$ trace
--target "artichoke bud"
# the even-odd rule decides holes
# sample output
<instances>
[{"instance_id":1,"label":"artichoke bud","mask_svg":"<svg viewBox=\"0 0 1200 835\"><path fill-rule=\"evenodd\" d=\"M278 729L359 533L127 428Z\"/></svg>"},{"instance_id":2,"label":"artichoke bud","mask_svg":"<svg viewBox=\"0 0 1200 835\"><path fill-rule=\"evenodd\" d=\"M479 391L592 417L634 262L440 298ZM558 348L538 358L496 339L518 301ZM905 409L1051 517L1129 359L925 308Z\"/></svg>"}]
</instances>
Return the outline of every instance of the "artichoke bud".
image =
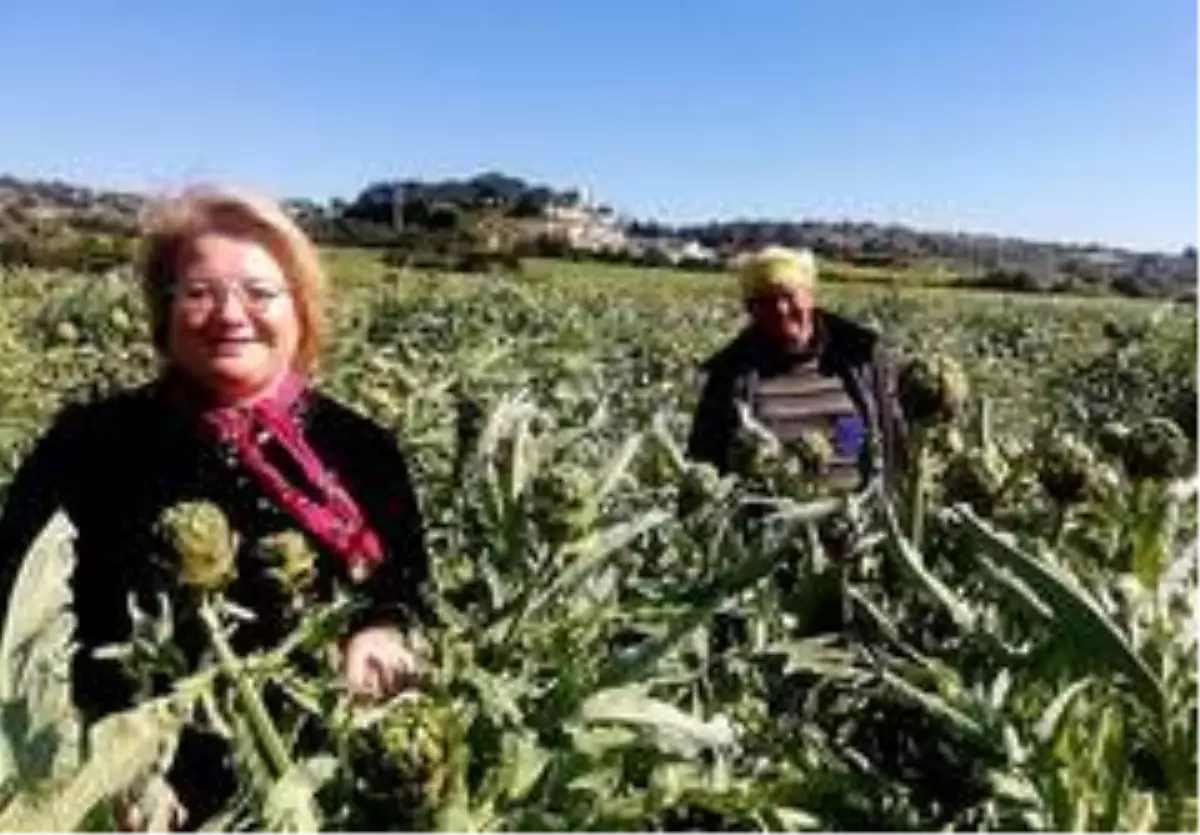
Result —
<instances>
[{"instance_id":1,"label":"artichoke bud","mask_svg":"<svg viewBox=\"0 0 1200 835\"><path fill-rule=\"evenodd\" d=\"M351 757L357 767L352 770L360 778L369 797L393 806L393 815L397 812L418 813L436 808L447 786L449 747L454 743L456 718L450 708L423 697L402 700L384 719L361 732L352 742Z\"/></svg>"},{"instance_id":2,"label":"artichoke bud","mask_svg":"<svg viewBox=\"0 0 1200 835\"><path fill-rule=\"evenodd\" d=\"M593 485L589 472L574 466L563 466L544 471L535 481L533 516L552 544L563 544L582 537L591 527L595 519L595 508L592 499Z\"/></svg>"},{"instance_id":3,"label":"artichoke bud","mask_svg":"<svg viewBox=\"0 0 1200 835\"><path fill-rule=\"evenodd\" d=\"M293 594L298 594L308 589L317 577L317 556L306 537L298 531L290 530L276 533L258 540L257 554L268 566L268 572L279 584L281 588Z\"/></svg>"},{"instance_id":4,"label":"artichoke bud","mask_svg":"<svg viewBox=\"0 0 1200 835\"><path fill-rule=\"evenodd\" d=\"M1100 462L1093 471L1092 482L1090 486L1092 497L1103 500L1120 492L1122 481L1119 471L1110 463Z\"/></svg>"},{"instance_id":5,"label":"artichoke bud","mask_svg":"<svg viewBox=\"0 0 1200 835\"><path fill-rule=\"evenodd\" d=\"M771 431L743 411L741 425L733 440L730 457L733 469L744 476L755 478L766 478L773 466L777 463L783 448L779 440Z\"/></svg>"},{"instance_id":6,"label":"artichoke bud","mask_svg":"<svg viewBox=\"0 0 1200 835\"><path fill-rule=\"evenodd\" d=\"M1040 450L1037 475L1039 483L1052 500L1061 505L1077 504L1086 498L1092 486L1096 461L1090 449L1075 437L1068 435L1059 435L1049 439Z\"/></svg>"},{"instance_id":7,"label":"artichoke bud","mask_svg":"<svg viewBox=\"0 0 1200 835\"><path fill-rule=\"evenodd\" d=\"M61 344L71 345L77 343L80 339L80 332L77 326L72 322L68 320L59 322L55 327L54 332L55 340Z\"/></svg>"},{"instance_id":8,"label":"artichoke bud","mask_svg":"<svg viewBox=\"0 0 1200 835\"><path fill-rule=\"evenodd\" d=\"M1176 423L1166 418L1157 417L1148 419L1139 424L1131 431L1122 451L1122 462L1129 477L1134 480L1167 481L1185 472L1190 456L1190 445L1187 437Z\"/></svg>"},{"instance_id":9,"label":"artichoke bud","mask_svg":"<svg viewBox=\"0 0 1200 835\"><path fill-rule=\"evenodd\" d=\"M112 325L118 333L127 333L131 331L133 327L133 321L129 313L122 306L117 306L112 309L109 317Z\"/></svg>"},{"instance_id":10,"label":"artichoke bud","mask_svg":"<svg viewBox=\"0 0 1200 835\"><path fill-rule=\"evenodd\" d=\"M932 426L950 422L961 413L969 394L968 380L960 365L953 358L939 354L914 358L901 369L897 383L899 402L906 419L915 425Z\"/></svg>"},{"instance_id":11,"label":"artichoke bud","mask_svg":"<svg viewBox=\"0 0 1200 835\"><path fill-rule=\"evenodd\" d=\"M392 414L397 410L398 406L391 392L381 385L368 385L363 387L360 396L365 406L376 413L383 414Z\"/></svg>"},{"instance_id":12,"label":"artichoke bud","mask_svg":"<svg viewBox=\"0 0 1200 835\"><path fill-rule=\"evenodd\" d=\"M1113 458L1121 459L1131 434L1129 427L1122 423L1113 421L1101 427L1096 436L1096 442L1099 449L1105 454Z\"/></svg>"},{"instance_id":13,"label":"artichoke bud","mask_svg":"<svg viewBox=\"0 0 1200 835\"><path fill-rule=\"evenodd\" d=\"M798 462L805 473L811 475L819 474L825 471L834 455L834 451L831 441L825 434L818 431L811 430L803 432L801 436L787 445L787 452Z\"/></svg>"},{"instance_id":14,"label":"artichoke bud","mask_svg":"<svg viewBox=\"0 0 1200 835\"><path fill-rule=\"evenodd\" d=\"M226 587L236 576L236 538L225 515L219 507L208 501L180 502L162 512L157 523L157 530L177 560L179 581L184 585L199 591L218 591Z\"/></svg>"},{"instance_id":15,"label":"artichoke bud","mask_svg":"<svg viewBox=\"0 0 1200 835\"><path fill-rule=\"evenodd\" d=\"M959 453L950 459L943 473L942 482L947 502L964 503L980 514L989 515L994 509L1008 475L1008 468L1003 459L995 451L975 449Z\"/></svg>"},{"instance_id":16,"label":"artichoke bud","mask_svg":"<svg viewBox=\"0 0 1200 835\"><path fill-rule=\"evenodd\" d=\"M715 467L706 462L691 462L680 479L679 488L678 505L680 514L684 516L692 515L708 504L719 498L721 491L721 476Z\"/></svg>"}]
</instances>

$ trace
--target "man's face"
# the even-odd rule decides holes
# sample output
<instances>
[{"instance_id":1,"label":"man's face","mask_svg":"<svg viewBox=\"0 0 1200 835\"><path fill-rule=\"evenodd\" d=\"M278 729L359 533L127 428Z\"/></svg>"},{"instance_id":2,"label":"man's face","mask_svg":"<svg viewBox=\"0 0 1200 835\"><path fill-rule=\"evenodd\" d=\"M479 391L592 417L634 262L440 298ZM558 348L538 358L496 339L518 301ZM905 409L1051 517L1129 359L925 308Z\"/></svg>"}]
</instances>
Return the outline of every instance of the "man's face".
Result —
<instances>
[{"instance_id":1,"label":"man's face","mask_svg":"<svg viewBox=\"0 0 1200 835\"><path fill-rule=\"evenodd\" d=\"M812 314L815 304L815 297L811 288L774 286L759 293L747 300L746 307L755 327L770 340L786 350L798 350L804 348L812 332Z\"/></svg>"}]
</instances>

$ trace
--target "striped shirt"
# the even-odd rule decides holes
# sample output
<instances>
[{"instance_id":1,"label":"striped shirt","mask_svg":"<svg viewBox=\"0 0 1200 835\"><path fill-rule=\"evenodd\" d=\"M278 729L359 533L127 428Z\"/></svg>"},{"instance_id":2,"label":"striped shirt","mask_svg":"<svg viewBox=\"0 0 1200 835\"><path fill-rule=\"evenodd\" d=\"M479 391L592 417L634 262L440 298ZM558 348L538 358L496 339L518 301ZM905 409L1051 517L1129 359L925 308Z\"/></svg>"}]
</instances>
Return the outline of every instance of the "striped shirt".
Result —
<instances>
[{"instance_id":1,"label":"striped shirt","mask_svg":"<svg viewBox=\"0 0 1200 835\"><path fill-rule=\"evenodd\" d=\"M825 473L829 487L853 489L860 481L859 457L866 443L867 433L866 423L840 376L823 374L815 358L769 376L758 376L751 385L752 408L756 418L785 445L816 435L826 439L832 452Z\"/></svg>"}]
</instances>

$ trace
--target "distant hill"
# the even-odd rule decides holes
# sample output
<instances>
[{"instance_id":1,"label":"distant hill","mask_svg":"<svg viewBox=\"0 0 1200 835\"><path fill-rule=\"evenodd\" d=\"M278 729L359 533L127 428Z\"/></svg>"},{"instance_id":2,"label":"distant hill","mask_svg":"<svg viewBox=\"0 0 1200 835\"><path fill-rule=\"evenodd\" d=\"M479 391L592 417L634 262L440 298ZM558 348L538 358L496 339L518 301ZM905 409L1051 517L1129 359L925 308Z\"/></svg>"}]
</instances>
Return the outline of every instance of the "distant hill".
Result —
<instances>
[{"instance_id":1,"label":"distant hill","mask_svg":"<svg viewBox=\"0 0 1200 835\"><path fill-rule=\"evenodd\" d=\"M614 259L694 250L719 263L746 249L771 243L810 248L829 262L901 271L916 267L940 269L965 283L1022 291L1112 292L1137 296L1195 298L1197 261L1194 246L1179 253L1142 252L1094 244L1050 242L986 235L917 230L902 225L859 222L736 220L681 227L621 218L609 207L590 203L577 189L560 189L494 171L468 178L427 181L412 179L380 180L366 185L354 198L323 203L305 198L290 199L284 203L314 237L323 243L410 248L428 239L443 241L501 237L560 255L564 249ZM89 252L89 264L104 264L126 257L144 197L138 194L99 190L73 184L0 176L0 262L26 262L78 267L64 253L81 246Z\"/></svg>"}]
</instances>

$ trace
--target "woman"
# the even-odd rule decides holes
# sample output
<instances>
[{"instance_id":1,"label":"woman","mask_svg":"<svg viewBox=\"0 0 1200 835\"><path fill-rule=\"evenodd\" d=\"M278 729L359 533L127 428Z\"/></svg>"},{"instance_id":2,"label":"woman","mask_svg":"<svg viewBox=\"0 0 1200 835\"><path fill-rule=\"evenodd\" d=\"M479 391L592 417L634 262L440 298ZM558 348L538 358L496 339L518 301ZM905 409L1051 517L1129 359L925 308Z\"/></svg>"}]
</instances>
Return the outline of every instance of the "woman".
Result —
<instances>
[{"instance_id":1,"label":"woman","mask_svg":"<svg viewBox=\"0 0 1200 835\"><path fill-rule=\"evenodd\" d=\"M335 583L358 590L367 605L343 644L343 676L353 693L378 699L400 687L415 665L400 630L428 613L422 601L428 572L419 511L404 457L389 433L306 384L321 343L320 311L323 275L314 246L278 206L250 194L206 186L156 204L148 214L141 276L162 373L149 385L90 404L65 407L14 477L0 522L0 598L6 603L23 555L56 509L63 509L77 528L76 566L71 578L78 650L71 661L74 702L89 721L130 705L134 689L115 662L93 658L94 648L128 639L131 622L126 602L132 592L145 606L172 583L153 556L164 549L155 525L164 509L185 501L207 501L219 506L239 535L237 575L226 596L254 610L258 619L234 633L242 651L276 642L294 623L282 591L250 549L266 535L300 530L318 555L317 594L330 595ZM169 775L193 823L200 824L229 773L211 739L190 735ZM201 637L196 623L177 626L176 640L192 655Z\"/></svg>"}]
</instances>

